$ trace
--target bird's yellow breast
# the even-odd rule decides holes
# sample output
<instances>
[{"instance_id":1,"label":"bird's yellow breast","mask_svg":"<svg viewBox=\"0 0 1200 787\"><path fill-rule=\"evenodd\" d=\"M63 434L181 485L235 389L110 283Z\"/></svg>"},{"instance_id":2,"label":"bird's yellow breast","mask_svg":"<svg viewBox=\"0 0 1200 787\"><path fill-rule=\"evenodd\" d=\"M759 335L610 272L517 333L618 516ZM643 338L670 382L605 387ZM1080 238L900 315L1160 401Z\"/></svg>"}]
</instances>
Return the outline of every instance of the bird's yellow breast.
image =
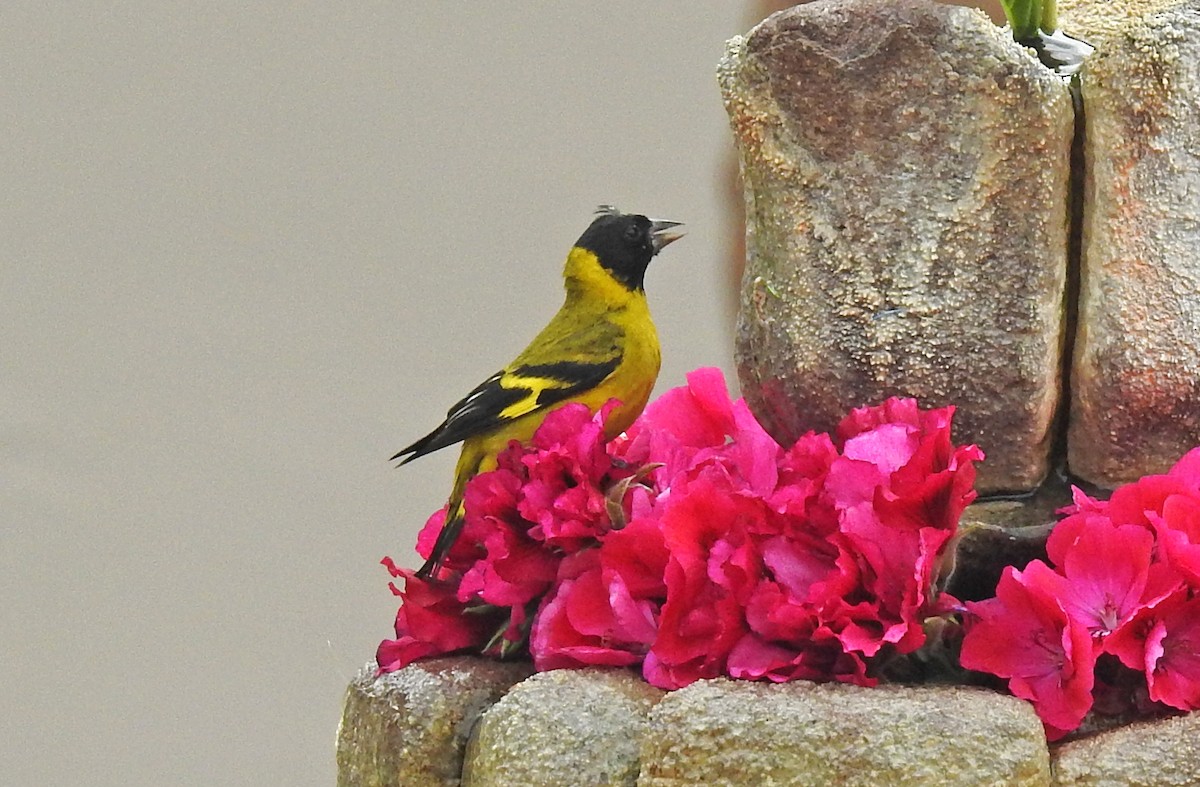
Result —
<instances>
[{"instance_id":1,"label":"bird's yellow breast","mask_svg":"<svg viewBox=\"0 0 1200 787\"><path fill-rule=\"evenodd\" d=\"M564 271L568 301L564 309L572 308L581 318L610 325L614 330L595 332L609 335L621 357L620 365L596 387L575 398L595 411L612 398L620 400L622 405L610 415L606 425L606 437L610 439L628 428L641 413L648 400L660 369L661 357L657 334L643 290L631 289L615 279L600 264L595 255L585 249L575 248L570 252Z\"/></svg>"}]
</instances>

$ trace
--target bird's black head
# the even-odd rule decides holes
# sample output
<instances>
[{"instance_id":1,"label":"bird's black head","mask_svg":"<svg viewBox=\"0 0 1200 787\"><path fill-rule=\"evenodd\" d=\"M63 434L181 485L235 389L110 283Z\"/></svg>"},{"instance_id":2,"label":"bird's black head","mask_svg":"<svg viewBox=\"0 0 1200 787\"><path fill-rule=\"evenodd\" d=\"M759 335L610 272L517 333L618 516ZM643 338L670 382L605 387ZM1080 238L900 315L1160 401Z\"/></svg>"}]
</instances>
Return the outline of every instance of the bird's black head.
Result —
<instances>
[{"instance_id":1,"label":"bird's black head","mask_svg":"<svg viewBox=\"0 0 1200 787\"><path fill-rule=\"evenodd\" d=\"M643 215L621 213L611 206L602 206L597 210L598 216L574 245L594 253L602 266L617 280L632 290L642 290L645 271L653 257L665 246L683 235L671 229L680 226L679 222L652 220Z\"/></svg>"}]
</instances>

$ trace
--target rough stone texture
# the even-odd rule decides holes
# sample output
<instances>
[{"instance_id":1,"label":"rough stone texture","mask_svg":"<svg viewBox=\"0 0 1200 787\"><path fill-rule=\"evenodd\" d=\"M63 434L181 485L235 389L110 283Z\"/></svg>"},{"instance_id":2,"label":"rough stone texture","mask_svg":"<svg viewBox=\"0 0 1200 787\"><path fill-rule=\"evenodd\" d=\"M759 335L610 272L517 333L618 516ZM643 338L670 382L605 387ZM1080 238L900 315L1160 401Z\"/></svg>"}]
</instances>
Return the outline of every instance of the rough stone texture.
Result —
<instances>
[{"instance_id":1,"label":"rough stone texture","mask_svg":"<svg viewBox=\"0 0 1200 787\"><path fill-rule=\"evenodd\" d=\"M700 682L666 696L650 714L650 730L642 747L642 775L637 784L647 787L694 785L887 785L891 787L941 785L1047 785L1050 779L1049 760L1042 726L1028 703L985 690L958 687L914 688L892 686L869 689L851 686L796 683L776 685L715 680Z\"/></svg>"},{"instance_id":2,"label":"rough stone texture","mask_svg":"<svg viewBox=\"0 0 1200 787\"><path fill-rule=\"evenodd\" d=\"M459 785L463 753L470 730L484 709L501 697L510 686L528 676L533 668L527 663L507 663L467 657L450 657L418 662L393 673L375 677L376 664L368 664L348 687L337 743L338 786L343 787L388 787L392 785Z\"/></svg>"},{"instance_id":3,"label":"rough stone texture","mask_svg":"<svg viewBox=\"0 0 1200 787\"><path fill-rule=\"evenodd\" d=\"M1098 734L1089 738L1062 744L1052 752L1053 784L1065 787L1169 787L1200 784L1200 714L1194 714L1153 722L1143 722Z\"/></svg>"},{"instance_id":4,"label":"rough stone texture","mask_svg":"<svg viewBox=\"0 0 1200 787\"><path fill-rule=\"evenodd\" d=\"M1060 28L1065 32L1101 48L1106 47L1109 39L1119 34L1129 19L1143 17L1179 6L1179 0L1059 0L1057 5Z\"/></svg>"},{"instance_id":5,"label":"rough stone texture","mask_svg":"<svg viewBox=\"0 0 1200 787\"><path fill-rule=\"evenodd\" d=\"M1085 64L1080 75L1086 112L1085 197L1081 268L1080 323L1073 362L1068 457L1070 472L1095 484L1110 488L1149 473L1161 473L1200 441L1200 243L1200 25L1200 3L1195 1L1125 22Z\"/></svg>"},{"instance_id":6,"label":"rough stone texture","mask_svg":"<svg viewBox=\"0 0 1200 787\"><path fill-rule=\"evenodd\" d=\"M629 670L559 670L538 674L519 684L483 715L468 748L462 784L474 787L523 785L529 787L569 785L635 785L639 770L638 751L647 727L646 715L663 694Z\"/></svg>"},{"instance_id":7,"label":"rough stone texture","mask_svg":"<svg viewBox=\"0 0 1200 787\"><path fill-rule=\"evenodd\" d=\"M1047 472L1052 422L1058 398L1067 248L1069 158L1074 118L1068 88L979 11L916 0L823 0L777 13L729 44L718 75L742 163L747 214L747 256L737 343L739 375L748 403L772 435L785 444L809 429L828 430L852 407L898 394L917 396L926 405L958 404L956 440L980 443L989 456L978 477L982 491L1032 489ZM1042 165L1034 170L1017 164L1032 160Z\"/></svg>"}]
</instances>

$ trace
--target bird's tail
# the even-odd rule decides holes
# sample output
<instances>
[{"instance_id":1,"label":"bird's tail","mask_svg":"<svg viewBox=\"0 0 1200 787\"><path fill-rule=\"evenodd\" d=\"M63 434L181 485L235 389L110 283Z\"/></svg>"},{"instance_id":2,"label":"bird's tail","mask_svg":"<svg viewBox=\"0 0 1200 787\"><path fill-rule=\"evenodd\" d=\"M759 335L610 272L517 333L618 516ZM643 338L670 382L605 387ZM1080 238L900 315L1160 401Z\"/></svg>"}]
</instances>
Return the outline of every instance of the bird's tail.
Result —
<instances>
[{"instance_id":1,"label":"bird's tail","mask_svg":"<svg viewBox=\"0 0 1200 787\"><path fill-rule=\"evenodd\" d=\"M429 557L416 573L417 578L428 579L435 576L456 542L464 524L464 499L466 483L482 470L488 453L468 439L464 446L456 467L455 480L448 504L447 514L442 528L438 535Z\"/></svg>"},{"instance_id":2,"label":"bird's tail","mask_svg":"<svg viewBox=\"0 0 1200 787\"><path fill-rule=\"evenodd\" d=\"M433 547L430 556L416 572L416 577L423 579L429 579L435 575L456 541L464 523L462 512L462 503L460 501L449 509L446 519Z\"/></svg>"}]
</instances>

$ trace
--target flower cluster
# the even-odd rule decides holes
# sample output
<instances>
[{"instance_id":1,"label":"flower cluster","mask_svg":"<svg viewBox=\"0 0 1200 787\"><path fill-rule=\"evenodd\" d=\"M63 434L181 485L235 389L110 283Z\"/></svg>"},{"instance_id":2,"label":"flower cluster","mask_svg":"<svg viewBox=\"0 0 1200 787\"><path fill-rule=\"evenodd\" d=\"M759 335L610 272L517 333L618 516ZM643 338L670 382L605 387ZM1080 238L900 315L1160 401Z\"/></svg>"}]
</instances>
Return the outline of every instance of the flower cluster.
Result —
<instances>
[{"instance_id":1,"label":"flower cluster","mask_svg":"<svg viewBox=\"0 0 1200 787\"><path fill-rule=\"evenodd\" d=\"M1046 553L1053 567L1037 560L1022 569L1006 568L993 598L968 605L967 631L961 649L961 666L1007 678L1013 694L1032 701L1052 740L1078 727L1090 709L1107 712L1162 709L1200 709L1200 448L1184 456L1167 474L1148 476L1116 490L1108 501L1098 501L1075 489L1075 501L1049 538Z\"/></svg>"},{"instance_id":2,"label":"flower cluster","mask_svg":"<svg viewBox=\"0 0 1200 787\"><path fill-rule=\"evenodd\" d=\"M786 449L773 442L741 400L731 403L720 371L701 368L688 376L688 384L660 396L624 435L605 444L602 427L608 408L592 416L583 406L567 405L548 416L527 447L514 443L498 457L498 468L468 482L463 532L438 576L427 582L385 560L390 572L404 581L394 640L383 641L376 656L381 670L391 671L425 656L466 649L502 656L526 644L538 670L595 665L639 665L648 682L668 690L716 675L775 681L802 679L874 684L873 664L888 654L911 652L925 643L924 620L948 607L935 590L939 567L964 507L973 499L974 463L983 458L976 446L955 447L949 435L953 408L922 411L912 399L891 399L881 406L854 410L832 436L810 433ZM441 511L428 520L417 549L426 556L445 515Z\"/></svg>"}]
</instances>

